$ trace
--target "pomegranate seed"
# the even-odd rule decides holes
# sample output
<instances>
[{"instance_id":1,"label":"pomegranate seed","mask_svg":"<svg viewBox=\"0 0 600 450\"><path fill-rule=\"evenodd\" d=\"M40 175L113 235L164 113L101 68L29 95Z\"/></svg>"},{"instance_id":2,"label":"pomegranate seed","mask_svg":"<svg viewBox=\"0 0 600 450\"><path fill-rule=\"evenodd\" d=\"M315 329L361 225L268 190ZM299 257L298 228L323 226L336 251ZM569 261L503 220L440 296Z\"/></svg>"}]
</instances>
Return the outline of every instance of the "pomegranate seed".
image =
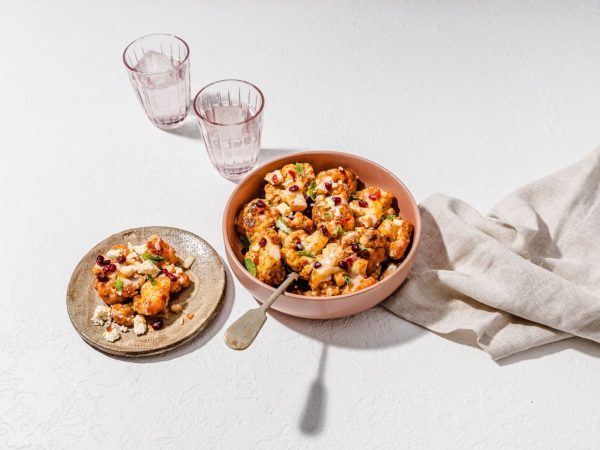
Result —
<instances>
[{"instance_id":1,"label":"pomegranate seed","mask_svg":"<svg viewBox=\"0 0 600 450\"><path fill-rule=\"evenodd\" d=\"M301 250L303 249L303 245L299 239L297 239L296 242L295 247L297 250Z\"/></svg>"},{"instance_id":2,"label":"pomegranate seed","mask_svg":"<svg viewBox=\"0 0 600 450\"><path fill-rule=\"evenodd\" d=\"M294 185L290 186L288 190L291 192L295 192L299 190L299 187L297 185Z\"/></svg>"},{"instance_id":3,"label":"pomegranate seed","mask_svg":"<svg viewBox=\"0 0 600 450\"><path fill-rule=\"evenodd\" d=\"M126 261L126 257L124 255L120 255L117 259L117 263L122 264Z\"/></svg>"},{"instance_id":4,"label":"pomegranate seed","mask_svg":"<svg viewBox=\"0 0 600 450\"><path fill-rule=\"evenodd\" d=\"M97 280L100 282L107 282L109 279L110 278L106 275L101 274L97 275Z\"/></svg>"},{"instance_id":5,"label":"pomegranate seed","mask_svg":"<svg viewBox=\"0 0 600 450\"><path fill-rule=\"evenodd\" d=\"M265 247L267 243L267 239L263 237L259 242L260 247Z\"/></svg>"},{"instance_id":6,"label":"pomegranate seed","mask_svg":"<svg viewBox=\"0 0 600 450\"><path fill-rule=\"evenodd\" d=\"M319 228L319 229L324 236L328 236L329 234L328 230L327 229L324 225L321 225Z\"/></svg>"},{"instance_id":7,"label":"pomegranate seed","mask_svg":"<svg viewBox=\"0 0 600 450\"><path fill-rule=\"evenodd\" d=\"M364 200L359 200L358 204L359 204L360 207L364 208L368 207L368 203Z\"/></svg>"},{"instance_id":8,"label":"pomegranate seed","mask_svg":"<svg viewBox=\"0 0 600 450\"><path fill-rule=\"evenodd\" d=\"M341 203L341 198L336 196L337 197L332 197L332 201L333 201L335 205L337 205Z\"/></svg>"},{"instance_id":9,"label":"pomegranate seed","mask_svg":"<svg viewBox=\"0 0 600 450\"><path fill-rule=\"evenodd\" d=\"M103 269L103 270L105 273L109 273L114 271L116 270L116 266L113 264L109 263L109 264L104 266Z\"/></svg>"},{"instance_id":10,"label":"pomegranate seed","mask_svg":"<svg viewBox=\"0 0 600 450\"><path fill-rule=\"evenodd\" d=\"M264 208L266 205L264 201L262 200L258 200L255 204L257 207Z\"/></svg>"},{"instance_id":11,"label":"pomegranate seed","mask_svg":"<svg viewBox=\"0 0 600 450\"><path fill-rule=\"evenodd\" d=\"M348 264L345 260L341 260L338 264L340 268L344 269L345 270L349 269L348 268Z\"/></svg>"},{"instance_id":12,"label":"pomegranate seed","mask_svg":"<svg viewBox=\"0 0 600 450\"><path fill-rule=\"evenodd\" d=\"M172 282L176 282L178 279L178 278L175 274L171 274L167 269L162 269L161 274L162 274L168 277Z\"/></svg>"},{"instance_id":13,"label":"pomegranate seed","mask_svg":"<svg viewBox=\"0 0 600 450\"><path fill-rule=\"evenodd\" d=\"M323 265L320 262L316 261L314 263L314 268L319 268Z\"/></svg>"},{"instance_id":14,"label":"pomegranate seed","mask_svg":"<svg viewBox=\"0 0 600 450\"><path fill-rule=\"evenodd\" d=\"M369 193L369 198L374 201L376 201L379 197L379 195L375 193L371 193L370 195Z\"/></svg>"},{"instance_id":15,"label":"pomegranate seed","mask_svg":"<svg viewBox=\"0 0 600 450\"><path fill-rule=\"evenodd\" d=\"M331 191L332 189L332 183L331 181L327 181L326 183L325 181L325 187L327 191Z\"/></svg>"},{"instance_id":16,"label":"pomegranate seed","mask_svg":"<svg viewBox=\"0 0 600 450\"><path fill-rule=\"evenodd\" d=\"M345 217L339 220L339 222L340 224L344 224L350 221L350 218L349 217Z\"/></svg>"},{"instance_id":17,"label":"pomegranate seed","mask_svg":"<svg viewBox=\"0 0 600 450\"><path fill-rule=\"evenodd\" d=\"M278 184L279 181L277 175L273 175L272 178L273 185L274 184Z\"/></svg>"},{"instance_id":18,"label":"pomegranate seed","mask_svg":"<svg viewBox=\"0 0 600 450\"><path fill-rule=\"evenodd\" d=\"M288 173L292 178L295 182L296 178L296 172L292 170L289 170Z\"/></svg>"},{"instance_id":19,"label":"pomegranate seed","mask_svg":"<svg viewBox=\"0 0 600 450\"><path fill-rule=\"evenodd\" d=\"M158 330L162 328L164 324L163 320L159 318L159 319L154 320L151 322L151 326L154 330Z\"/></svg>"},{"instance_id":20,"label":"pomegranate seed","mask_svg":"<svg viewBox=\"0 0 600 450\"><path fill-rule=\"evenodd\" d=\"M102 255L98 255L96 259L96 264L100 266L104 265L104 257Z\"/></svg>"},{"instance_id":21,"label":"pomegranate seed","mask_svg":"<svg viewBox=\"0 0 600 450\"><path fill-rule=\"evenodd\" d=\"M357 243L353 243L351 246L352 251L357 252L361 249L360 248L358 244Z\"/></svg>"}]
</instances>

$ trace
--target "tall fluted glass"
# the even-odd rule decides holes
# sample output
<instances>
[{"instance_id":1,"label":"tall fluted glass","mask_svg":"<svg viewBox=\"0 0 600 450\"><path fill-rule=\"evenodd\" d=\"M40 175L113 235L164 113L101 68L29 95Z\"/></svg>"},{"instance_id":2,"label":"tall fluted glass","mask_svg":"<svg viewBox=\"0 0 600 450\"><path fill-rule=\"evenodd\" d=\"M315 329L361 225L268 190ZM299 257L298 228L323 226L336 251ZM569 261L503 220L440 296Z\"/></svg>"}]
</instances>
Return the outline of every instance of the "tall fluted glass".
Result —
<instances>
[{"instance_id":1,"label":"tall fluted glass","mask_svg":"<svg viewBox=\"0 0 600 450\"><path fill-rule=\"evenodd\" d=\"M128 72L130 80L136 94L150 121L156 126L163 129L171 129L181 125L188 113L190 104L189 61L189 47L183 40L178 37L166 34L153 34L139 38L127 46L123 54L123 60Z\"/></svg>"}]
</instances>

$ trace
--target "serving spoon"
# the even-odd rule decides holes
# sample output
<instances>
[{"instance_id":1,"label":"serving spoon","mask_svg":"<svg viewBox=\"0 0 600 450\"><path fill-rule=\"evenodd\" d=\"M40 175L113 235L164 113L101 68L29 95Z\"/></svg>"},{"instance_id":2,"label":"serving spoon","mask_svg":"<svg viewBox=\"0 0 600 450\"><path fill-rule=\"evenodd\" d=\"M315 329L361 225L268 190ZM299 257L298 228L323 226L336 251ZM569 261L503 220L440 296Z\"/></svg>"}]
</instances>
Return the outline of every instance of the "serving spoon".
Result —
<instances>
[{"instance_id":1,"label":"serving spoon","mask_svg":"<svg viewBox=\"0 0 600 450\"><path fill-rule=\"evenodd\" d=\"M224 336L225 342L230 348L237 350L244 350L250 346L258 334L267 319L266 312L291 283L298 279L298 273L292 271L283 282L267 300L261 306L249 310L233 323L226 331Z\"/></svg>"}]
</instances>

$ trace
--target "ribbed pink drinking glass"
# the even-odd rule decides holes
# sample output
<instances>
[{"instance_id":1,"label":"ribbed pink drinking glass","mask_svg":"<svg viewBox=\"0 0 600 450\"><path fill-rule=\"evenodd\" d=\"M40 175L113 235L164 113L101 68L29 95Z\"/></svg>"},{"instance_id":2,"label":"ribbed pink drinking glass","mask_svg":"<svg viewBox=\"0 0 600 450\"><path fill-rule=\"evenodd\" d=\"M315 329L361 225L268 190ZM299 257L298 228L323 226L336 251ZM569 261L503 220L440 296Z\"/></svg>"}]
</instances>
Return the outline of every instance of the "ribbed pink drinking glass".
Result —
<instances>
[{"instance_id":1,"label":"ribbed pink drinking glass","mask_svg":"<svg viewBox=\"0 0 600 450\"><path fill-rule=\"evenodd\" d=\"M264 104L264 97L261 91L253 84L241 80L229 79L215 82L206 86L199 91L194 100L194 109L198 118L207 151L212 163L222 176L231 179L240 178L255 166L259 155L262 129L262 120Z\"/></svg>"},{"instance_id":2,"label":"ribbed pink drinking glass","mask_svg":"<svg viewBox=\"0 0 600 450\"><path fill-rule=\"evenodd\" d=\"M127 46L123 53L123 61L127 69L134 90L148 117L155 126L164 129L170 129L175 128L182 124L188 113L190 104L189 61L189 48L185 41L178 37L166 34L153 34L139 38Z\"/></svg>"}]
</instances>

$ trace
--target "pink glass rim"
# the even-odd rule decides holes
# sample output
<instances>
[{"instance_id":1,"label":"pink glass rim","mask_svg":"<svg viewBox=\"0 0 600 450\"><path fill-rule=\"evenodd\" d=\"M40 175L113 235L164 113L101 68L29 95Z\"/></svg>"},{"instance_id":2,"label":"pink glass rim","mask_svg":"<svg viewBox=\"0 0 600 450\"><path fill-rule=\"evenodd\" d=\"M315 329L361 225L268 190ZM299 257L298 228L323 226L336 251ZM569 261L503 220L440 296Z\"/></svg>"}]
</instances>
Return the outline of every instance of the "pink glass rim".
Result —
<instances>
[{"instance_id":1,"label":"pink glass rim","mask_svg":"<svg viewBox=\"0 0 600 450\"><path fill-rule=\"evenodd\" d=\"M135 39L126 46L123 52L122 57L124 63L127 68L128 69L134 72L150 75L158 75L171 72L177 68L168 71L162 72L152 72L150 73L141 71L132 66L127 62L126 57L127 50L135 43L140 40L152 36L166 36L171 37L181 42L185 46L186 52L185 56L182 61L178 62L180 66L187 61L189 57L190 52L188 44L181 38L175 35L164 33L155 33L146 35L145 35Z\"/></svg>"},{"instance_id":2,"label":"pink glass rim","mask_svg":"<svg viewBox=\"0 0 600 450\"><path fill-rule=\"evenodd\" d=\"M194 106L194 111L199 119L212 125L223 126L235 126L244 124L249 122L253 120L262 113L264 106L264 96L262 92L258 87L251 83L243 80L235 79L223 79L211 83L203 87L196 95L193 102ZM261 100L261 104L259 109L249 118L247 120L236 123L224 124L226 123L215 122L208 119L208 118L201 114L198 108L198 100L203 92L212 86L218 83L222 83L223 82L237 82L242 83L249 86L253 88L257 91L259 95Z\"/></svg>"}]
</instances>

